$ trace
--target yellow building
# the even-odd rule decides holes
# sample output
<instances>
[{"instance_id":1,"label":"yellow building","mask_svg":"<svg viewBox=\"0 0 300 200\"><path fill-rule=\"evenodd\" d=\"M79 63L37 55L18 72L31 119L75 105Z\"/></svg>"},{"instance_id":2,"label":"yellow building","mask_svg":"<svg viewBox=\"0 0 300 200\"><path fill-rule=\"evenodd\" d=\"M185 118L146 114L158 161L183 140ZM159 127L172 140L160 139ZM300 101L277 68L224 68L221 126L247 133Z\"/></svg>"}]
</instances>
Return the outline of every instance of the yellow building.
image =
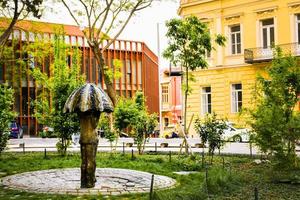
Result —
<instances>
[{"instance_id":1,"label":"yellow building","mask_svg":"<svg viewBox=\"0 0 300 200\"><path fill-rule=\"evenodd\" d=\"M256 80L257 73L263 73L265 67L269 65L272 58L272 52L271 48L272 44L278 45L287 53L291 53L294 55L300 55L300 1L290 0L181 0L180 6L178 12L180 16L185 17L190 15L194 15L200 18L203 22L207 23L212 35L219 33L227 37L226 47L218 47L213 51L208 59L209 68L204 70L199 70L194 73L197 81L192 84L193 90L192 94L188 97L188 122L193 113L203 116L206 113L214 111L220 116L225 117L230 121L242 124L245 120L240 117L239 112L242 108L250 107ZM196 135L192 127L189 134Z\"/></svg>"}]
</instances>

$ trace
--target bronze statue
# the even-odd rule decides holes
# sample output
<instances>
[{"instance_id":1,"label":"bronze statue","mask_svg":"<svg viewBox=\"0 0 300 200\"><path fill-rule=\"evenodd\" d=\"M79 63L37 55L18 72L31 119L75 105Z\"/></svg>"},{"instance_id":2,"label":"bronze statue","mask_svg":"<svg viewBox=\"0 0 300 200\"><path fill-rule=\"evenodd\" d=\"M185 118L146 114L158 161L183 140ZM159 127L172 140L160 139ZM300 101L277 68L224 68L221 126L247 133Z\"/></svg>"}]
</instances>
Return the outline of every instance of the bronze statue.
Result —
<instances>
[{"instance_id":1,"label":"bronze statue","mask_svg":"<svg viewBox=\"0 0 300 200\"><path fill-rule=\"evenodd\" d=\"M96 180L95 176L96 164L96 156L98 143L98 139L96 129L99 119L101 113L104 112L108 113L113 112L112 104L108 96L102 89L98 87L94 84L87 83L78 89L72 92L65 104L64 112L76 112L80 119L80 142L82 164L81 165L81 188L94 188Z\"/></svg>"}]
</instances>

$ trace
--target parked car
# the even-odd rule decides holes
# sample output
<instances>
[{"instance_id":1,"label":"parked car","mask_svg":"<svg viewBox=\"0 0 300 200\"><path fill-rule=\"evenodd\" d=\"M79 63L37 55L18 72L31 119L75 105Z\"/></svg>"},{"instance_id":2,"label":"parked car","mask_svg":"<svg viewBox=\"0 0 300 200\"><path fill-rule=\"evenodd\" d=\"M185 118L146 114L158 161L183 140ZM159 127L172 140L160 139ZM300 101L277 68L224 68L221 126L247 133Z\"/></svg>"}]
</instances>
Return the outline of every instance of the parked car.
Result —
<instances>
[{"instance_id":1,"label":"parked car","mask_svg":"<svg viewBox=\"0 0 300 200\"><path fill-rule=\"evenodd\" d=\"M233 123L229 122L227 122L227 127L224 131L223 139L227 141L240 142L248 142L250 138L250 131L248 129L244 128L239 129L234 127L233 128Z\"/></svg>"},{"instance_id":2,"label":"parked car","mask_svg":"<svg viewBox=\"0 0 300 200\"><path fill-rule=\"evenodd\" d=\"M23 138L23 130L21 126L15 121L12 121L9 126L10 128L10 133L9 138Z\"/></svg>"},{"instance_id":3,"label":"parked car","mask_svg":"<svg viewBox=\"0 0 300 200\"><path fill-rule=\"evenodd\" d=\"M76 132L78 133L73 133L71 137L72 143L74 145L79 145L80 136L80 132Z\"/></svg>"}]
</instances>

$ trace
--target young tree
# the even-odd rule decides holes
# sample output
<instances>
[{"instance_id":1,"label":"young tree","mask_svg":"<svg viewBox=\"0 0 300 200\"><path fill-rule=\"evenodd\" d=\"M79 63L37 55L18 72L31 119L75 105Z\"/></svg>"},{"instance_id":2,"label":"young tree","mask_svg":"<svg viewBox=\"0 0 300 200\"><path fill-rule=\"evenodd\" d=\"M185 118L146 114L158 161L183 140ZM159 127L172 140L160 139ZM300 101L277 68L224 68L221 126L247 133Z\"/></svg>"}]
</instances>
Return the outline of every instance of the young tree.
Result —
<instances>
[{"instance_id":1,"label":"young tree","mask_svg":"<svg viewBox=\"0 0 300 200\"><path fill-rule=\"evenodd\" d=\"M299 62L297 58L287 55L283 55L280 48L276 48L274 52L274 58L271 65L265 69L269 78L265 78L260 75L257 80L258 84L256 96L258 103L252 111L251 114L253 121L251 125L256 134L255 139L256 144L260 147L263 152L274 154L280 165L287 167L296 167L299 163L296 154L295 146L296 142L300 140L300 113L295 110L295 107L299 101L300 87L300 73Z\"/></svg>"},{"instance_id":2,"label":"young tree","mask_svg":"<svg viewBox=\"0 0 300 200\"><path fill-rule=\"evenodd\" d=\"M59 141L57 144L57 148L62 155L65 155L67 148L70 144L71 134L79 132L79 123L77 114L63 113L64 104L72 91L80 86L84 83L84 77L80 73L81 54L79 49L67 46L64 41L64 35L59 33L55 35L54 40L52 45L37 42L32 44L33 46L27 48L28 52L35 57L36 61L43 59L48 56L53 55L53 63L50 67L53 74L49 78L48 74L44 73L37 67L33 69L32 74L41 92L35 104L35 115L40 123L49 125L49 126L53 127L55 133L59 137ZM39 48L39 45L47 46L52 49L44 54L35 50ZM72 54L72 64L70 67L67 59L69 54Z\"/></svg>"},{"instance_id":3,"label":"young tree","mask_svg":"<svg viewBox=\"0 0 300 200\"><path fill-rule=\"evenodd\" d=\"M9 124L16 116L16 114L13 110L12 112L12 108L14 101L14 93L13 89L9 88L7 84L0 84L0 153L3 151L7 144L7 142L9 135Z\"/></svg>"},{"instance_id":4,"label":"young tree","mask_svg":"<svg viewBox=\"0 0 300 200\"><path fill-rule=\"evenodd\" d=\"M194 71L200 68L207 68L206 55L213 50L211 41L212 39L209 30L206 24L201 22L196 16L191 16L183 19L173 19L166 23L168 30L166 35L169 39L169 44L166 50L164 51L163 56L171 61L171 63L177 66L182 66L184 70L184 80L182 81L183 85L182 86L184 94L184 133L187 134L187 112L188 96L191 92L191 88L189 86L189 81L193 80L193 77L190 71ZM224 45L225 39L222 35L217 35L214 42L218 45Z\"/></svg>"},{"instance_id":5,"label":"young tree","mask_svg":"<svg viewBox=\"0 0 300 200\"><path fill-rule=\"evenodd\" d=\"M199 118L198 117L195 121L195 127L194 125L195 131L200 134L199 135L203 144L208 143L209 147L209 154L211 157L211 162L212 164L213 160L214 153L216 149L220 149L223 145L222 135L224 134L224 131L227 127L226 123L224 119L217 119L217 115L214 113L212 114L207 114L204 119L203 121Z\"/></svg>"},{"instance_id":6,"label":"young tree","mask_svg":"<svg viewBox=\"0 0 300 200\"><path fill-rule=\"evenodd\" d=\"M44 0L21 0L23 1L17 0L0 0L0 8L1 14L2 16L7 18L8 22L8 26L0 35L0 46L3 46L7 40L19 18L23 18L31 14L35 17L38 18L42 17L41 16L41 8L43 1Z\"/></svg>"},{"instance_id":7,"label":"young tree","mask_svg":"<svg viewBox=\"0 0 300 200\"><path fill-rule=\"evenodd\" d=\"M157 121L157 116L155 113L151 114L150 115L147 111L147 107L145 105L145 98L143 94L144 93L138 92L135 97L135 104L138 112L135 114L137 114L134 119L132 123L132 125L134 133L134 139L137 145L138 150L139 154L143 153L146 141L153 132L158 122Z\"/></svg>"},{"instance_id":8,"label":"young tree","mask_svg":"<svg viewBox=\"0 0 300 200\"><path fill-rule=\"evenodd\" d=\"M142 154L144 149L145 143L147 139L153 132L157 124L157 114L149 114L145 105L145 99L143 93L137 92L134 100L128 99L121 99L115 108L114 117L114 126L119 132L127 128L131 129L131 132L138 149L140 155Z\"/></svg>"},{"instance_id":9,"label":"young tree","mask_svg":"<svg viewBox=\"0 0 300 200\"><path fill-rule=\"evenodd\" d=\"M114 105L116 105L116 94L113 88L113 80L107 75L111 73L111 69L105 66L103 54L110 46L120 35L131 19L137 12L150 6L153 0L118 0L120 1L109 0L102 1L78 0L74 1L60 0L67 9L77 25L81 27L84 25L87 28L83 30L83 32L87 40L88 45L91 47L96 59L99 66L99 71L104 74L104 79L106 86L106 90Z\"/></svg>"},{"instance_id":10,"label":"young tree","mask_svg":"<svg viewBox=\"0 0 300 200\"><path fill-rule=\"evenodd\" d=\"M98 126L104 134L104 138L108 140L110 142L111 150L112 152L113 150L113 142L116 141L117 137L116 131L112 130L109 116L105 113L101 113L99 121Z\"/></svg>"}]
</instances>

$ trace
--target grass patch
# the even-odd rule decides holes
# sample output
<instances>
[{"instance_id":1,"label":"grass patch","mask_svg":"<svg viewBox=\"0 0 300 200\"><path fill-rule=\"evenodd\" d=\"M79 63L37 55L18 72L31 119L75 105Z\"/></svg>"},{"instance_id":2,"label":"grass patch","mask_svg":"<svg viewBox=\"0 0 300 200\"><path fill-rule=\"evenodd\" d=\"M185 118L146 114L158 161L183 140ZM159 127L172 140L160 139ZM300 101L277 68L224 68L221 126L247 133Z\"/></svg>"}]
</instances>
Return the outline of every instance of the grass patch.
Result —
<instances>
[{"instance_id":1,"label":"grass patch","mask_svg":"<svg viewBox=\"0 0 300 200\"><path fill-rule=\"evenodd\" d=\"M272 200L287 199L299 199L300 193L300 186L296 184L292 184L282 183L277 180L283 179L291 179L296 182L300 176L300 171L295 170L287 172L276 171L272 170L271 165L267 163L259 165L253 164L249 157L217 156L214 159L213 165L208 165L208 175L206 179L206 170L202 166L201 156L197 155L192 157L172 155L171 162L168 155L135 155L135 159L131 159L131 154L121 154L97 153L97 167L103 167L124 168L143 171L161 175L165 175L174 178L178 183L177 187L172 189L161 191L155 191L154 200L196 200L207 199L208 195L212 199L254 199L254 188L258 187L260 199ZM70 153L66 157L62 157L55 153L47 153L47 159L44 159L44 154L42 153L3 153L0 157L0 177L30 171L63 168L69 168L80 167L80 154L76 153ZM39 194L10 190L0 187L0 199L15 199L19 200L34 199L62 199L66 200L73 199L112 199L110 200L129 199L144 200L149 199L149 194L139 194L108 197L94 196L81 196L61 195ZM198 173L183 176L174 174L175 171L198 171ZM210 160L206 159L207 163Z\"/></svg>"}]
</instances>

